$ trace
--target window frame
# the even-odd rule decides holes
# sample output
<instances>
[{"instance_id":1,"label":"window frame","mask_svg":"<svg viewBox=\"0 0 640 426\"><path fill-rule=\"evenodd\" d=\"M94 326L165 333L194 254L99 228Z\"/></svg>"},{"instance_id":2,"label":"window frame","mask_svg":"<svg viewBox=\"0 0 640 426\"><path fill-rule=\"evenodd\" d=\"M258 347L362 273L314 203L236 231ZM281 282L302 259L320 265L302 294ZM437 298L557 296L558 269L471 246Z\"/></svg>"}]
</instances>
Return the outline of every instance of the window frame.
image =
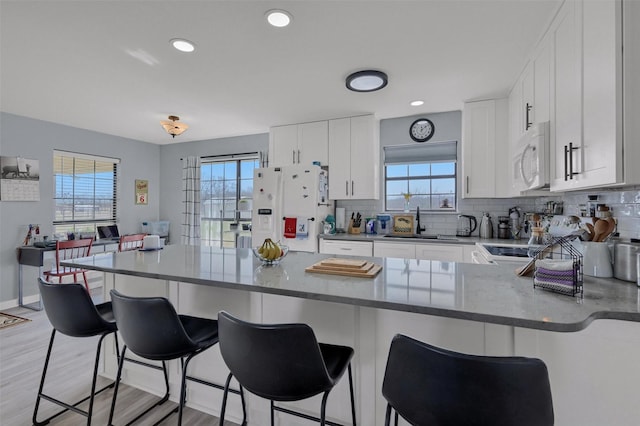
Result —
<instances>
[{"instance_id":1,"label":"window frame","mask_svg":"<svg viewBox=\"0 0 640 426\"><path fill-rule=\"evenodd\" d=\"M66 151L54 150L53 155L53 199L54 206L52 226L54 236L63 237L70 233L91 234L95 236L98 226L118 224L118 204L120 164L121 159ZM102 172L98 172L98 163L107 163L101 166L112 165L112 174L104 180L112 180L110 197L102 198L98 196L96 181L102 180L96 176ZM82 200L83 205L87 205L92 212L92 218L77 218L77 200ZM80 194L81 190L75 184L80 180L84 180L88 178L93 180L93 186L90 194ZM65 177L71 180L71 196L62 196L58 190L58 186ZM106 217L96 217L96 213L99 209L100 200L110 200L110 214ZM83 173L76 168L78 160L93 162L93 173ZM71 219L58 218L58 207L68 207L69 201L71 205ZM56 163L60 157L72 160L71 174L65 173L65 160L61 158L62 163L58 166ZM87 200L92 200L88 204Z\"/></svg>"},{"instance_id":2,"label":"window frame","mask_svg":"<svg viewBox=\"0 0 640 426\"><path fill-rule=\"evenodd\" d=\"M242 178L242 162L254 161L254 169L261 167L259 153L255 153L247 153L216 156L201 157L201 172L200 176L201 186L201 198L200 202L201 208L200 220L201 232L201 245L224 247L238 247L238 237L251 235L250 227L251 223L251 210L241 210L239 204L241 200L248 200L251 207L252 196L242 195L242 182L249 178ZM209 164L222 163L234 162L236 166L236 173L233 181L236 187L235 196L235 203L232 217L227 216L228 210L224 208L229 198L205 198L204 184L215 181L212 179L206 179L202 173L203 167ZM209 215L204 215L207 203L211 199L220 200L223 207L221 216ZM225 175L221 181L229 181ZM250 178L253 183L253 171ZM236 229L231 228L235 224ZM205 229L213 229L206 232ZM216 223L219 223L216 230Z\"/></svg>"}]
</instances>

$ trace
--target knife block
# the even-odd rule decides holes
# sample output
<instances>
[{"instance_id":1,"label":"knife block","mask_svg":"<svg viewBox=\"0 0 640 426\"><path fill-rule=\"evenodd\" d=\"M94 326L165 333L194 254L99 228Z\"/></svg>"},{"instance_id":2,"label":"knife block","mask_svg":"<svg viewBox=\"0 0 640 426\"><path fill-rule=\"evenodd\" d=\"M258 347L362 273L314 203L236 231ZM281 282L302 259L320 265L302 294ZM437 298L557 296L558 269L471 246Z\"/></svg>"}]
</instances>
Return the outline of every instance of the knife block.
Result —
<instances>
[{"instance_id":1,"label":"knife block","mask_svg":"<svg viewBox=\"0 0 640 426\"><path fill-rule=\"evenodd\" d=\"M355 220L351 219L350 220L347 233L348 232L350 234L360 234L361 232L361 231L360 227L354 227L354 221Z\"/></svg>"}]
</instances>

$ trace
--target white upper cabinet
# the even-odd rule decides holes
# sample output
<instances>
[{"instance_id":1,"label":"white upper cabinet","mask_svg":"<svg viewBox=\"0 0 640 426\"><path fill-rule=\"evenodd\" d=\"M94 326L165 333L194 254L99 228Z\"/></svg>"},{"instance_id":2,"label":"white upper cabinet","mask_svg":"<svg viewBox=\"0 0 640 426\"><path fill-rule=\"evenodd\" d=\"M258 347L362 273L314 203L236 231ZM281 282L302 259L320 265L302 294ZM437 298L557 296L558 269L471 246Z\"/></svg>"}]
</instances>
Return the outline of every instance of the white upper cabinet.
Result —
<instances>
[{"instance_id":1,"label":"white upper cabinet","mask_svg":"<svg viewBox=\"0 0 640 426\"><path fill-rule=\"evenodd\" d=\"M378 123L372 115L361 116L329 120L329 198L333 200L346 199L379 199L379 181L380 155Z\"/></svg>"},{"instance_id":2,"label":"white upper cabinet","mask_svg":"<svg viewBox=\"0 0 640 426\"><path fill-rule=\"evenodd\" d=\"M640 23L640 6L634 1L599 1L565 2L552 29L554 37L554 89L551 115L552 173L551 190L583 189L626 184L636 184L640 182L640 172L636 164L640 154L638 143L638 101L632 98L637 97L640 84L638 62L640 47L639 29Z\"/></svg>"},{"instance_id":3,"label":"white upper cabinet","mask_svg":"<svg viewBox=\"0 0 640 426\"><path fill-rule=\"evenodd\" d=\"M283 166L295 164L303 164L310 165L315 161L319 161L323 166L328 164L328 121L315 122L272 127L270 131L269 154L269 164L272 166Z\"/></svg>"},{"instance_id":4,"label":"white upper cabinet","mask_svg":"<svg viewBox=\"0 0 640 426\"><path fill-rule=\"evenodd\" d=\"M552 31L554 42L554 88L554 111L550 125L550 137L551 151L550 160L552 164L550 177L552 190L565 190L579 187L577 177L582 167L581 155L582 137L581 54L581 38L582 24L580 18L580 3L570 1L564 3L557 17Z\"/></svg>"},{"instance_id":5,"label":"white upper cabinet","mask_svg":"<svg viewBox=\"0 0 640 426\"><path fill-rule=\"evenodd\" d=\"M505 197L509 196L508 174L510 161L510 151L508 145L508 128L507 124L508 116L508 99L498 99L465 103L463 113L462 152L462 198L482 198ZM502 167L495 167L498 163Z\"/></svg>"}]
</instances>

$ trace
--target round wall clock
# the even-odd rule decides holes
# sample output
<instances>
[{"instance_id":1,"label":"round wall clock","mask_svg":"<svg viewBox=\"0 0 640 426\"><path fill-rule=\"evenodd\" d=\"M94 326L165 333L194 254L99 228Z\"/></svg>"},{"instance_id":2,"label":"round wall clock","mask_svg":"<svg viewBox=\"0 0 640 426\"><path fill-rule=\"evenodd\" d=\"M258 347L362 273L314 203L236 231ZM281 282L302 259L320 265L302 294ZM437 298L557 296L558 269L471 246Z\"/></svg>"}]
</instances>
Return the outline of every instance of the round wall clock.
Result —
<instances>
[{"instance_id":1,"label":"round wall clock","mask_svg":"<svg viewBox=\"0 0 640 426\"><path fill-rule=\"evenodd\" d=\"M414 121L411 125L409 131L411 137L414 141L419 142L425 142L429 140L433 135L435 130L435 126L431 120L425 118L421 118Z\"/></svg>"}]
</instances>

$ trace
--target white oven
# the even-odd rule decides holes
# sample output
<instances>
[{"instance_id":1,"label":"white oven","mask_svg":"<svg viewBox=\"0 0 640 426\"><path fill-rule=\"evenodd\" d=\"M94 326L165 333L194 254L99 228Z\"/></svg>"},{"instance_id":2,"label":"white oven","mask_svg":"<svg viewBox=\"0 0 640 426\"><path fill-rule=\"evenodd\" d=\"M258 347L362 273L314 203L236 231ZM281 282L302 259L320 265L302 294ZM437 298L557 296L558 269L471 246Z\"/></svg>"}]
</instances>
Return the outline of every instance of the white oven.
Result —
<instances>
[{"instance_id":1,"label":"white oven","mask_svg":"<svg viewBox=\"0 0 640 426\"><path fill-rule=\"evenodd\" d=\"M513 187L518 191L523 191L537 189L548 186L550 182L549 173L549 122L534 123L519 140L516 145L512 160L512 169Z\"/></svg>"}]
</instances>

